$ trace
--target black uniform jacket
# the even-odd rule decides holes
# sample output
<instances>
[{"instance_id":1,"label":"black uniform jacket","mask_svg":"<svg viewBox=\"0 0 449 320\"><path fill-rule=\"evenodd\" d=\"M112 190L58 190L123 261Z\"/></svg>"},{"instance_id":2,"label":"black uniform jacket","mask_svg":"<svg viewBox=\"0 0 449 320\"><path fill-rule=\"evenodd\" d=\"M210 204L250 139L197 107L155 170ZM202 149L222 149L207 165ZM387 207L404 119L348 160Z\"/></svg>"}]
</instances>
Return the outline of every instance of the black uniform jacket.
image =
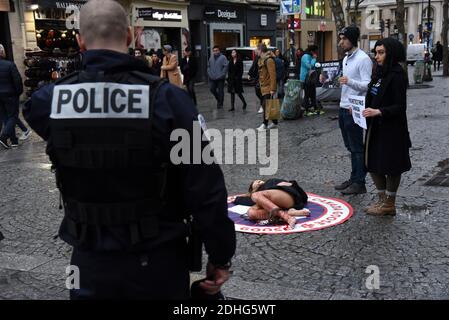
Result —
<instances>
[{"instance_id":1,"label":"black uniform jacket","mask_svg":"<svg viewBox=\"0 0 449 320\"><path fill-rule=\"evenodd\" d=\"M168 178L169 197L166 218L160 221L159 236L155 241L148 242L148 248L179 240L185 237L185 230L180 223L172 223L174 217L187 214L192 215L195 221L205 245L205 249L209 256L210 261L215 264L220 264L228 262L235 252L235 231L233 222L227 216L227 192L222 171L217 164L185 164L175 165L170 162ZM198 112L185 91L167 83L162 85L156 97L153 126L153 140L168 160L170 156L170 149L180 141L170 141L170 135L174 129L186 129L193 136L193 122L198 119ZM84 53L83 69L89 72L105 71L114 68L149 72L149 68L141 61L129 55L109 50L89 50ZM49 139L49 117L51 113L52 98L54 85L51 84L34 93L27 103L24 112L26 119L35 132L45 140ZM127 228L108 227L99 234L92 251L108 251L121 250L123 242L126 238ZM72 241L63 220L60 230L60 237L70 244ZM205 147L207 143L203 142L201 147Z\"/></svg>"}]
</instances>

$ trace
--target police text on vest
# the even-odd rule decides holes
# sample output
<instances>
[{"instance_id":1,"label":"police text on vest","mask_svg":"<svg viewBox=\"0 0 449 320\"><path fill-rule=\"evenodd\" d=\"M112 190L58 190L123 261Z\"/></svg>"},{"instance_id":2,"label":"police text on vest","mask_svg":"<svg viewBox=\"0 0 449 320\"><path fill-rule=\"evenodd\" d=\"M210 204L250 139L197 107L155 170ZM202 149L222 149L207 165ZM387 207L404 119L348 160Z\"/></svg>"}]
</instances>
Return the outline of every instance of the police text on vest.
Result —
<instances>
[{"instance_id":1,"label":"police text on vest","mask_svg":"<svg viewBox=\"0 0 449 320\"><path fill-rule=\"evenodd\" d=\"M150 87L146 85L125 84L102 82L85 83L66 85L57 85L54 87L52 103L52 112L50 117L53 119L81 119L90 118L94 119L105 118L149 118L149 95Z\"/></svg>"}]
</instances>

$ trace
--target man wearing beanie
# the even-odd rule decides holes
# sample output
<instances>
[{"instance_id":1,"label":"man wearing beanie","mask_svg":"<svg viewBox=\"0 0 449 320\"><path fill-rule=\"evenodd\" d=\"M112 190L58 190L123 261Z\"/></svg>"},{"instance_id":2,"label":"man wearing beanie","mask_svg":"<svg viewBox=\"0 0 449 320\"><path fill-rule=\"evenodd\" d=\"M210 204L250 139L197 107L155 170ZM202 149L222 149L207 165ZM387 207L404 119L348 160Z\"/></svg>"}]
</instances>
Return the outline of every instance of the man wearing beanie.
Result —
<instances>
[{"instance_id":1,"label":"man wearing beanie","mask_svg":"<svg viewBox=\"0 0 449 320\"><path fill-rule=\"evenodd\" d=\"M366 173L364 163L364 152L363 129L354 123L350 109L349 96L351 95L362 96L366 95L372 74L372 62L368 55L358 48L358 41L360 34L359 29L355 26L350 26L343 29L339 34L340 40L339 44L345 52L346 56L343 60L343 75L340 79L340 83L342 87L339 116L339 124L345 145L351 154L351 163L352 169L350 178L346 181L334 187L344 194L361 194L366 193L365 181Z\"/></svg>"}]
</instances>

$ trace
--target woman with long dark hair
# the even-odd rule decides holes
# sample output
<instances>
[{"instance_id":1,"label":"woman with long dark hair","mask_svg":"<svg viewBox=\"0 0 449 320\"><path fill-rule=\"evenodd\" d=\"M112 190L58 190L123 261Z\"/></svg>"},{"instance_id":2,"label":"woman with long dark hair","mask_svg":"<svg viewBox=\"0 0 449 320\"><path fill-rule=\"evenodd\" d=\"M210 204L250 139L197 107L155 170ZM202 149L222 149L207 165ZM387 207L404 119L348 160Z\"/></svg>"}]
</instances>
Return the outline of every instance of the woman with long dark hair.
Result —
<instances>
[{"instance_id":1,"label":"woman with long dark hair","mask_svg":"<svg viewBox=\"0 0 449 320\"><path fill-rule=\"evenodd\" d=\"M231 108L229 111L235 111L235 95L237 94L243 104L243 110L246 110L247 104L243 95L243 86L242 82L243 70L243 61L239 58L236 50L232 50L231 57L229 62L228 75L228 91L231 95Z\"/></svg>"},{"instance_id":2,"label":"woman with long dark hair","mask_svg":"<svg viewBox=\"0 0 449 320\"><path fill-rule=\"evenodd\" d=\"M406 115L407 101L406 95L408 81L406 73L399 63L405 61L406 57L404 46L397 40L390 38L378 40L375 46L375 56L377 67L369 87L366 99L366 108L363 113L367 120L368 128L365 140L365 165L373 180L378 192L378 200L365 210L369 215L383 216L396 214L395 200L401 179L401 175L411 169L411 163L409 153L411 146Z\"/></svg>"}]
</instances>

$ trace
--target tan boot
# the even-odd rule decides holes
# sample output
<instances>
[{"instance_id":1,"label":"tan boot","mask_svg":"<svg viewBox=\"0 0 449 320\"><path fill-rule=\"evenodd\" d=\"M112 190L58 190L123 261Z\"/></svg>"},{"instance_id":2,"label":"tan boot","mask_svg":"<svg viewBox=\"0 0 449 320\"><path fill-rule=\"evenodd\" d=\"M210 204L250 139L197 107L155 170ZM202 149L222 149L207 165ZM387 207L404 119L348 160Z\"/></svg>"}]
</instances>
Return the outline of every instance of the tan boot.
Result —
<instances>
[{"instance_id":1,"label":"tan boot","mask_svg":"<svg viewBox=\"0 0 449 320\"><path fill-rule=\"evenodd\" d=\"M386 193L384 192L379 192L378 195L378 199L369 206L364 209L364 212L368 213L370 212L379 206L381 206L385 200L386 198Z\"/></svg>"},{"instance_id":2,"label":"tan boot","mask_svg":"<svg viewBox=\"0 0 449 320\"><path fill-rule=\"evenodd\" d=\"M379 206L367 213L368 214L376 216L396 216L395 199L397 199L393 196L387 196L385 200L382 205Z\"/></svg>"}]
</instances>

